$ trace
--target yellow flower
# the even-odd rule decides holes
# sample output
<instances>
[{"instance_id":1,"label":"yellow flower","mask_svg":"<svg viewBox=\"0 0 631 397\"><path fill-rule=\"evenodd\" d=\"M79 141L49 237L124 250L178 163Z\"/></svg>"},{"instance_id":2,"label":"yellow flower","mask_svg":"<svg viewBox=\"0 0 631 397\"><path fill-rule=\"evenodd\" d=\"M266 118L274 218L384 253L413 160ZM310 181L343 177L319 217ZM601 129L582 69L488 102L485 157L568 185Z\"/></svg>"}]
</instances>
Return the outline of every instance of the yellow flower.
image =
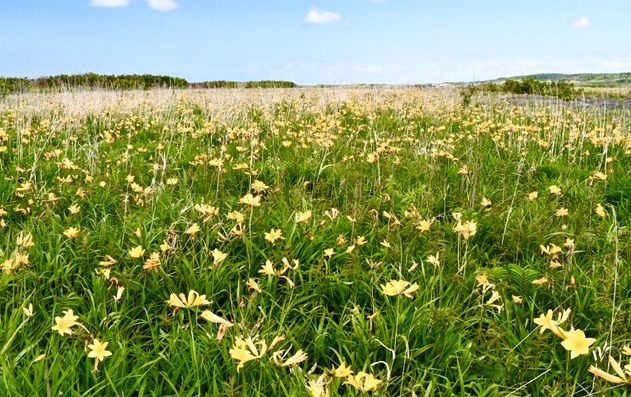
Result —
<instances>
[{"instance_id":1,"label":"yellow flower","mask_svg":"<svg viewBox=\"0 0 631 397\"><path fill-rule=\"evenodd\" d=\"M183 233L193 237L201 230L198 224L196 223L194 223Z\"/></svg>"},{"instance_id":2,"label":"yellow flower","mask_svg":"<svg viewBox=\"0 0 631 397\"><path fill-rule=\"evenodd\" d=\"M33 316L33 307L32 303L29 303L29 305L24 307L23 306L23 311L25 315L25 316L29 318Z\"/></svg>"},{"instance_id":3,"label":"yellow flower","mask_svg":"<svg viewBox=\"0 0 631 397\"><path fill-rule=\"evenodd\" d=\"M353 374L353 372L350 366L347 366L345 362L342 362L338 367L331 372L331 373L334 377L345 378Z\"/></svg>"},{"instance_id":4,"label":"yellow flower","mask_svg":"<svg viewBox=\"0 0 631 397\"><path fill-rule=\"evenodd\" d=\"M154 269L158 266L160 265L161 261L160 262L160 257L158 252L153 252L150 256L150 258L146 260L143 266L144 271L145 270L150 270Z\"/></svg>"},{"instance_id":5,"label":"yellow flower","mask_svg":"<svg viewBox=\"0 0 631 397\"><path fill-rule=\"evenodd\" d=\"M297 211L295 215L295 222L298 223L306 223L312 216L312 211L310 210L308 210L304 212Z\"/></svg>"},{"instance_id":6,"label":"yellow flower","mask_svg":"<svg viewBox=\"0 0 631 397\"><path fill-rule=\"evenodd\" d=\"M224 261L227 257L228 254L221 251L215 248L211 253L213 257L213 265L218 265Z\"/></svg>"},{"instance_id":7,"label":"yellow flower","mask_svg":"<svg viewBox=\"0 0 631 397\"><path fill-rule=\"evenodd\" d=\"M160 250L163 252L168 251L173 249L173 248L169 243L167 240L163 240L163 242L160 246Z\"/></svg>"},{"instance_id":8,"label":"yellow flower","mask_svg":"<svg viewBox=\"0 0 631 397\"><path fill-rule=\"evenodd\" d=\"M240 203L247 205L251 207L260 207L260 203L261 201L260 196L254 196L250 193L248 193L239 200L239 204Z\"/></svg>"},{"instance_id":9,"label":"yellow flower","mask_svg":"<svg viewBox=\"0 0 631 397\"><path fill-rule=\"evenodd\" d=\"M626 365L624 371L620 365L613 357L609 356L609 363L616 373L617 375L612 375L594 366L590 366L589 372L595 375L615 384L620 384L625 383L631 385L631 364Z\"/></svg>"},{"instance_id":10,"label":"yellow flower","mask_svg":"<svg viewBox=\"0 0 631 397\"><path fill-rule=\"evenodd\" d=\"M562 193L560 188L556 185L550 185L548 189L550 193L555 195L560 196Z\"/></svg>"},{"instance_id":11,"label":"yellow flower","mask_svg":"<svg viewBox=\"0 0 631 397\"><path fill-rule=\"evenodd\" d=\"M491 206L492 204L492 203L488 198L484 197L483 197L480 204L481 204L482 207L486 208Z\"/></svg>"},{"instance_id":12,"label":"yellow flower","mask_svg":"<svg viewBox=\"0 0 631 397\"><path fill-rule=\"evenodd\" d=\"M571 353L570 356L572 360L579 355L587 355L589 352L589 347L597 340L594 338L587 338L583 331L579 329L575 330L573 328L569 331L566 331L565 334L566 338L562 343L561 341L562 346Z\"/></svg>"},{"instance_id":13,"label":"yellow flower","mask_svg":"<svg viewBox=\"0 0 631 397\"><path fill-rule=\"evenodd\" d=\"M131 258L137 259L142 257L145 253L145 249L140 245L137 246L129 251L128 253Z\"/></svg>"},{"instance_id":14,"label":"yellow flower","mask_svg":"<svg viewBox=\"0 0 631 397\"><path fill-rule=\"evenodd\" d=\"M571 309L564 310L562 314L558 314L556 320L552 319L554 314L553 310L549 309L546 315L541 314L539 318L534 319L534 323L541 326L540 333L542 333L547 329L551 330L553 333L563 339L566 337L566 332L557 326L566 321L571 313Z\"/></svg>"},{"instance_id":15,"label":"yellow flower","mask_svg":"<svg viewBox=\"0 0 631 397\"><path fill-rule=\"evenodd\" d=\"M264 266L263 265L259 271L259 273L261 273L267 275L275 275L276 273L275 268L274 270L273 264L270 260L266 260L266 262Z\"/></svg>"},{"instance_id":16,"label":"yellow flower","mask_svg":"<svg viewBox=\"0 0 631 397\"><path fill-rule=\"evenodd\" d=\"M62 233L68 238L71 239L78 237L80 232L78 228L71 227L67 229Z\"/></svg>"},{"instance_id":17,"label":"yellow flower","mask_svg":"<svg viewBox=\"0 0 631 397\"><path fill-rule=\"evenodd\" d=\"M194 208L204 217L203 222L207 222L214 216L218 215L219 213L219 209L215 207L207 205L208 204L197 204Z\"/></svg>"},{"instance_id":18,"label":"yellow flower","mask_svg":"<svg viewBox=\"0 0 631 397\"><path fill-rule=\"evenodd\" d=\"M201 313L200 317L207 321L211 322L212 323L221 324L227 327L232 327L233 323L213 313L213 312L209 310L205 310Z\"/></svg>"},{"instance_id":19,"label":"yellow flower","mask_svg":"<svg viewBox=\"0 0 631 397\"><path fill-rule=\"evenodd\" d=\"M68 209L71 214L74 215L80 212L80 206L79 208L76 204L72 204Z\"/></svg>"},{"instance_id":20,"label":"yellow flower","mask_svg":"<svg viewBox=\"0 0 631 397\"><path fill-rule=\"evenodd\" d=\"M269 232L265 232L265 240L266 240L273 244L278 240L284 240L284 238L282 234L282 230L272 228Z\"/></svg>"},{"instance_id":21,"label":"yellow flower","mask_svg":"<svg viewBox=\"0 0 631 397\"><path fill-rule=\"evenodd\" d=\"M101 261L99 263L100 266L112 266L118 262L115 259L109 255L106 255L104 259Z\"/></svg>"},{"instance_id":22,"label":"yellow flower","mask_svg":"<svg viewBox=\"0 0 631 397\"><path fill-rule=\"evenodd\" d=\"M281 364L280 357L284 352L281 350L277 351L273 356L273 359L276 364L282 366L280 367L285 367L297 364L306 360L308 356L301 348L292 356L282 363Z\"/></svg>"},{"instance_id":23,"label":"yellow flower","mask_svg":"<svg viewBox=\"0 0 631 397\"><path fill-rule=\"evenodd\" d=\"M309 379L307 389L312 397L329 397L328 389L326 389L325 376L326 375L322 374L316 379Z\"/></svg>"},{"instance_id":24,"label":"yellow flower","mask_svg":"<svg viewBox=\"0 0 631 397\"><path fill-rule=\"evenodd\" d=\"M16 245L21 246L25 248L29 248L34 246L34 244L33 237L31 233L24 235L22 231L18 236L16 241Z\"/></svg>"},{"instance_id":25,"label":"yellow flower","mask_svg":"<svg viewBox=\"0 0 631 397\"><path fill-rule=\"evenodd\" d=\"M71 328L77 324L76 320L80 317L75 316L72 309L68 310L63 312L65 313L63 317L55 316L55 323L57 324L52 327L52 331L58 331L60 335L68 334L72 336L73 332Z\"/></svg>"},{"instance_id":26,"label":"yellow flower","mask_svg":"<svg viewBox=\"0 0 631 397\"><path fill-rule=\"evenodd\" d=\"M190 308L198 306L207 305L211 303L206 299L206 295L199 295L199 293L193 290L189 290L188 297L183 293L180 293L179 296L174 293L170 294L169 300L165 301L170 305L177 308Z\"/></svg>"},{"instance_id":27,"label":"yellow flower","mask_svg":"<svg viewBox=\"0 0 631 397\"><path fill-rule=\"evenodd\" d=\"M112 354L107 348L108 342L102 342L98 340L100 339L95 338L92 343L88 345L90 352L88 353L88 357L95 358L96 362L95 363L95 368L99 361L103 361L107 357L111 356Z\"/></svg>"},{"instance_id":28,"label":"yellow flower","mask_svg":"<svg viewBox=\"0 0 631 397\"><path fill-rule=\"evenodd\" d=\"M261 290L256 280L252 278L249 278L247 282L248 289L249 288L260 293L261 291Z\"/></svg>"},{"instance_id":29,"label":"yellow flower","mask_svg":"<svg viewBox=\"0 0 631 397\"><path fill-rule=\"evenodd\" d=\"M353 386L358 390L366 392L370 391L374 391L378 388L382 381L376 378L371 374L364 372L360 372L356 375L349 375L345 383Z\"/></svg>"},{"instance_id":30,"label":"yellow flower","mask_svg":"<svg viewBox=\"0 0 631 397\"><path fill-rule=\"evenodd\" d=\"M595 210L595 212L598 216L602 218L606 217L607 214L605 210L601 204L598 204Z\"/></svg>"},{"instance_id":31,"label":"yellow flower","mask_svg":"<svg viewBox=\"0 0 631 397\"><path fill-rule=\"evenodd\" d=\"M268 185L267 185L263 182L259 180L255 180L252 184L252 190L254 190L254 192L258 194L266 191L269 187Z\"/></svg>"},{"instance_id":32,"label":"yellow flower","mask_svg":"<svg viewBox=\"0 0 631 397\"><path fill-rule=\"evenodd\" d=\"M386 296L392 296L403 295L409 298L412 298L412 293L416 291L419 287L417 283L411 284L405 280L401 279L399 280L392 280L385 284L386 285L381 284L382 291Z\"/></svg>"},{"instance_id":33,"label":"yellow flower","mask_svg":"<svg viewBox=\"0 0 631 397\"><path fill-rule=\"evenodd\" d=\"M438 252L434 255L430 255L428 256L427 261L435 267L438 267L440 264L439 256L439 252Z\"/></svg>"},{"instance_id":34,"label":"yellow flower","mask_svg":"<svg viewBox=\"0 0 631 397\"><path fill-rule=\"evenodd\" d=\"M529 201L533 201L537 199L538 197L538 193L537 191L533 191L528 194L528 199Z\"/></svg>"},{"instance_id":35,"label":"yellow flower","mask_svg":"<svg viewBox=\"0 0 631 397\"><path fill-rule=\"evenodd\" d=\"M239 336L235 341L233 347L228 351L234 360L238 361L237 370L238 371L246 364L244 363L254 360L259 359L267 352L267 345L264 340L256 342L251 338L243 339Z\"/></svg>"},{"instance_id":36,"label":"yellow flower","mask_svg":"<svg viewBox=\"0 0 631 397\"><path fill-rule=\"evenodd\" d=\"M566 208L563 207L556 210L555 215L557 217L562 217L567 216L569 212L567 208Z\"/></svg>"}]
</instances>

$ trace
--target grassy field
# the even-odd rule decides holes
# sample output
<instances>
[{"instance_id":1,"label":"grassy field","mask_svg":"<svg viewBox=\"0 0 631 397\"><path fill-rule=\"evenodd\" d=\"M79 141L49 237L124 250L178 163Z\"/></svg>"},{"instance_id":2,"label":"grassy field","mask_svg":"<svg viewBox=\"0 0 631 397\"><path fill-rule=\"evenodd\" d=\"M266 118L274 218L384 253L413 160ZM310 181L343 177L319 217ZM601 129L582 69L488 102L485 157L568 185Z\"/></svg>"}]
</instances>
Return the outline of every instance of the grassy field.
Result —
<instances>
[{"instance_id":1,"label":"grassy field","mask_svg":"<svg viewBox=\"0 0 631 397\"><path fill-rule=\"evenodd\" d=\"M475 99L464 108L456 91L406 88L302 89L81 92L11 95L0 101L0 286L0 396L195 396L476 395L549 396L628 395L631 382L631 302L631 224L631 109L574 108L557 101L512 106L500 97Z\"/></svg>"}]
</instances>

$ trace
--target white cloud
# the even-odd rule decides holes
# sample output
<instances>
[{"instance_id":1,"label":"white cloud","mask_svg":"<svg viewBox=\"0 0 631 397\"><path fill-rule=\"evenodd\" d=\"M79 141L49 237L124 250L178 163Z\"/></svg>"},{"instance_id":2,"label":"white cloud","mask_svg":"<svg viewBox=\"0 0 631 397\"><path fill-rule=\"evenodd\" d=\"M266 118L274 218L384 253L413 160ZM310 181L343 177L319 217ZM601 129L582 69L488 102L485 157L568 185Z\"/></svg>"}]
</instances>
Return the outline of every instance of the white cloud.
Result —
<instances>
[{"instance_id":1,"label":"white cloud","mask_svg":"<svg viewBox=\"0 0 631 397\"><path fill-rule=\"evenodd\" d=\"M312 8L304 19L305 22L311 24L323 24L328 23L337 22L341 20L341 16L339 13L327 11L321 11L316 8Z\"/></svg>"},{"instance_id":2,"label":"white cloud","mask_svg":"<svg viewBox=\"0 0 631 397\"><path fill-rule=\"evenodd\" d=\"M591 26L591 24L588 18L584 16L572 23L572 27L577 28L587 28Z\"/></svg>"},{"instance_id":3,"label":"white cloud","mask_svg":"<svg viewBox=\"0 0 631 397\"><path fill-rule=\"evenodd\" d=\"M94 7L107 7L111 8L120 7L125 7L129 5L129 1L127 0L92 0L90 5Z\"/></svg>"},{"instance_id":4,"label":"white cloud","mask_svg":"<svg viewBox=\"0 0 631 397\"><path fill-rule=\"evenodd\" d=\"M625 68L625 64L624 62L616 61L606 61L601 64L601 67L607 69L620 70Z\"/></svg>"},{"instance_id":5,"label":"white cloud","mask_svg":"<svg viewBox=\"0 0 631 397\"><path fill-rule=\"evenodd\" d=\"M166 12L174 10L179 7L179 4L174 0L146 0L146 1L151 8L159 11Z\"/></svg>"}]
</instances>

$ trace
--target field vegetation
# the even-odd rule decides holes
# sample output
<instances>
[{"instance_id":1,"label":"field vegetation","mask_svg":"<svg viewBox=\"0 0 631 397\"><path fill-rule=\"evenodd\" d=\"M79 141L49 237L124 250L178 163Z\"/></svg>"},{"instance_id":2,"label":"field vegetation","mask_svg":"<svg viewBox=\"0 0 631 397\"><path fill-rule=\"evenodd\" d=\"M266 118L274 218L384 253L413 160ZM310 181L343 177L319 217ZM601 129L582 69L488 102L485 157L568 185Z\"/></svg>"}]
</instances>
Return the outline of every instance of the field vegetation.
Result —
<instances>
[{"instance_id":1,"label":"field vegetation","mask_svg":"<svg viewBox=\"0 0 631 397\"><path fill-rule=\"evenodd\" d=\"M497 96L472 97L466 107L456 89L382 88L337 88L233 89L36 93L12 94L0 100L0 310L0 395L270 396L403 395L557 396L628 395L631 382L631 239L631 111L533 101L518 106Z\"/></svg>"}]
</instances>

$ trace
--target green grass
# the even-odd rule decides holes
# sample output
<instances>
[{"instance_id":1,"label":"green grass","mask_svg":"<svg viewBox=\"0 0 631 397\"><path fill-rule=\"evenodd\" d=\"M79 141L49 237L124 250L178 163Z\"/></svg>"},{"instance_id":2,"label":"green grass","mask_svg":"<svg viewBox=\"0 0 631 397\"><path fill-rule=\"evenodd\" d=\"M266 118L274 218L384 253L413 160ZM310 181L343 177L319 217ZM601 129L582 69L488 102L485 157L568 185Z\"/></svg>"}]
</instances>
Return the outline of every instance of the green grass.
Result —
<instances>
[{"instance_id":1,"label":"green grass","mask_svg":"<svg viewBox=\"0 0 631 397\"><path fill-rule=\"evenodd\" d=\"M408 89L313 89L294 90L91 93L70 100L59 95L25 95L0 101L0 208L5 209L0 230L0 299L0 395L137 396L270 395L308 396L307 382L345 363L382 381L375 395L515 395L626 395L628 388L604 382L587 372L591 364L607 371L606 357L595 361L591 351L606 344L617 360L629 339L631 292L629 223L631 219L630 110L576 109L557 104L514 106L496 99L463 107L454 93ZM550 330L542 334L533 320L551 309L557 311L573 309L564 329L573 326L596 340L589 353L573 359ZM286 338L238 371L230 352L239 337L271 342L277 335ZM176 310L167 304L170 294L188 293L190 289L206 295L210 305ZM409 296L385 296L381 285L400 278L420 287ZM80 317L72 335L61 335L51 329L68 308ZM363 395L343 379L325 375L330 395ZM96 336L112 353L95 370L87 348ZM239 202L257 179L268 185L257 208ZM466 240L454 232L456 211L477 224L476 233ZM234 324L218 339L219 325L199 318L206 308ZM268 259L280 272L283 258L300 263L278 276L258 272ZM309 356L297 365L281 367L271 358L279 350L282 362L301 349ZM161 264L150 272L142 264L166 241L174 248L160 253ZM555 270L539 246L551 244L563 247ZM219 214L206 221L194 207L202 202L218 208ZM108 254L117 261L106 278L99 263ZM271 243L264 237L274 227L282 230L284 239ZM141 259L130 258L128 252L139 244L147 251ZM18 247L19 235L32 234L33 247ZM228 253L224 262L213 266L213 249ZM304 223L295 223L296 213L309 210L314 215ZM70 227L80 228L80 235L72 240L62 234ZM28 264L13 265L17 253L28 254ZM416 229L422 219L433 221L428 232ZM196 222L201 230L192 237L183 233ZM485 304L495 290L499 309ZM478 281L484 273L493 286L483 289ZM227 217L234 210L244 215L241 223ZM438 252L440 264L433 266L427 259ZM260 293L248 287L249 278L257 281ZM549 186L559 185L562 195L550 194ZM603 218L595 214L598 203L607 211ZM568 208L568 216L554 216L558 208ZM566 239L574 239L575 250L565 248ZM81 209L74 216L68 209L73 203ZM22 312L32 302L32 318ZM115 299L118 287L125 288L119 301ZM544 277L549 281L541 286L532 282ZM537 191L538 198L530 201L527 194ZM129 175L143 192L135 192ZM493 204L483 208L483 197Z\"/></svg>"}]
</instances>

